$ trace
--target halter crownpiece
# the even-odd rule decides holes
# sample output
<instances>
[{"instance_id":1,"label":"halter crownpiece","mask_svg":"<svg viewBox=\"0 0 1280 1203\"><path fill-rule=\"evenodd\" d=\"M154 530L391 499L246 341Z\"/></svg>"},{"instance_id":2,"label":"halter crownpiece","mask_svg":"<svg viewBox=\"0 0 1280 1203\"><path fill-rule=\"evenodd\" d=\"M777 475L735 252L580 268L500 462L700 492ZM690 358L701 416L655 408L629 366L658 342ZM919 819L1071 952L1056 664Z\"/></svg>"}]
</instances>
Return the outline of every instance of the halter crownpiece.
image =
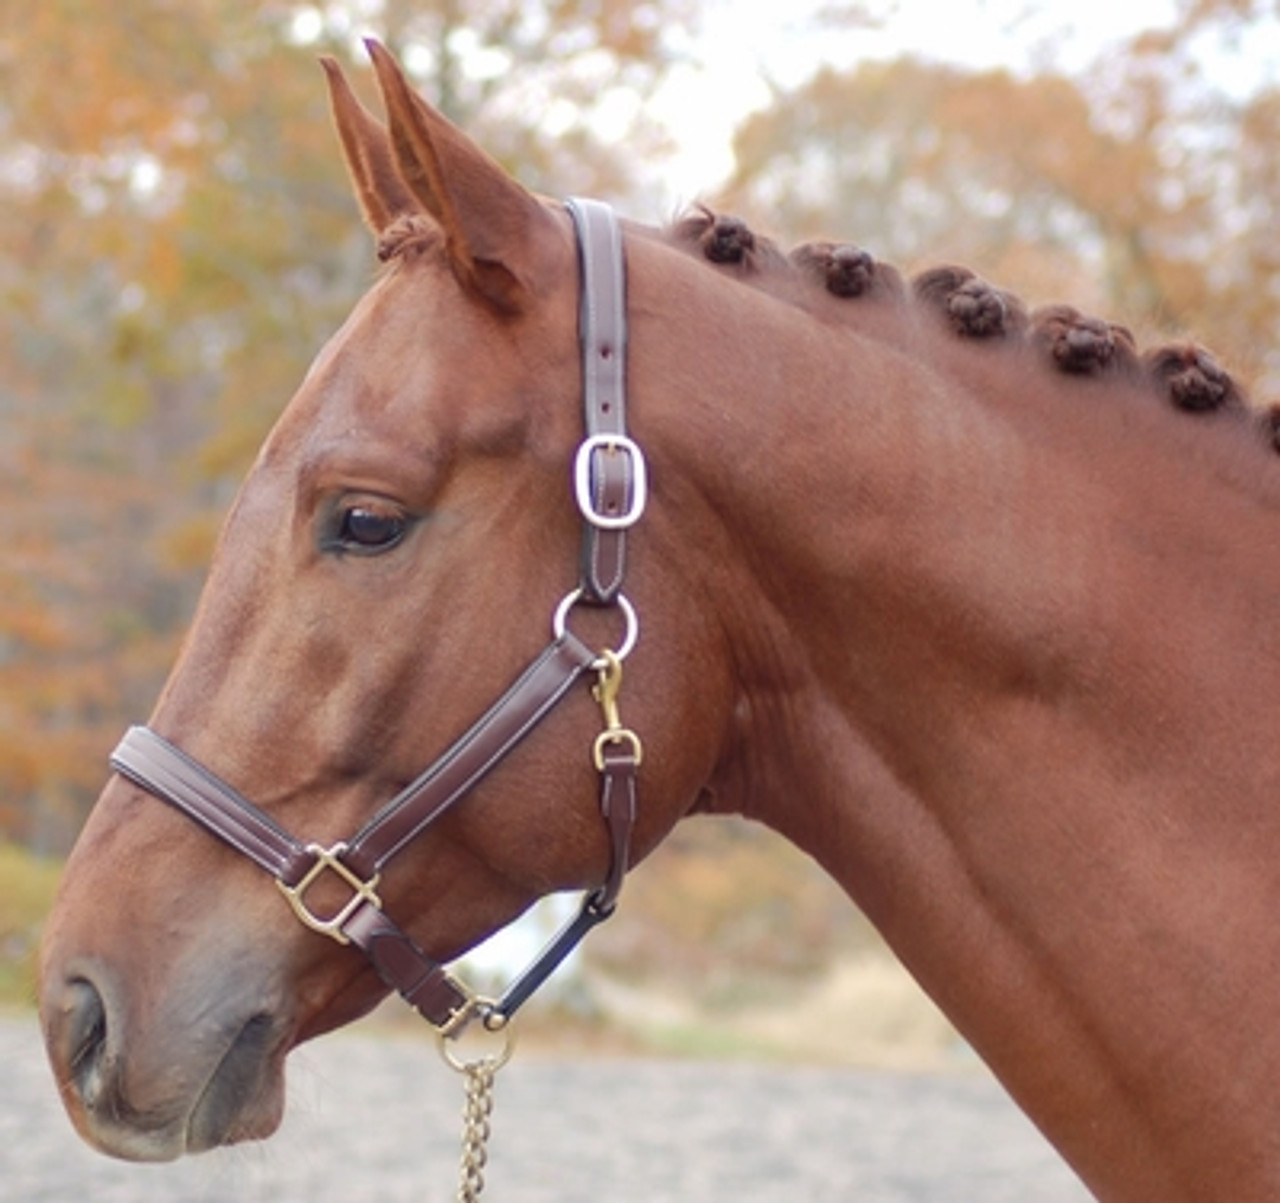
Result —
<instances>
[{"instance_id":1,"label":"halter crownpiece","mask_svg":"<svg viewBox=\"0 0 1280 1203\"><path fill-rule=\"evenodd\" d=\"M315 931L362 950L382 978L442 1034L456 1034L476 1017L492 1028L503 1026L594 926L612 914L629 863L631 835L636 817L636 775L642 752L639 738L621 724L617 702L623 662L639 635L635 611L621 591L625 573L627 532L640 518L647 502L647 471L642 451L626 433L626 348L625 257L618 221L610 206L577 197L565 203L575 230L581 276L580 321L586 437L576 453L572 474L574 494L584 521L580 583L559 605L552 620L552 640L493 705L435 761L351 837L328 848L298 840L258 807L183 751L146 727L131 727L110 758L113 770L174 807L270 873L302 923ZM386 865L462 798L522 740L578 682L591 676L605 724L590 753L601 776L600 808L610 835L610 865L602 885L584 895L580 911L496 1001L476 995L425 953L384 911L378 887ZM619 649L594 652L569 630L568 617L576 604L617 607L627 624ZM315 914L306 898L313 884L326 873L336 876L350 892L345 903L329 914Z\"/></svg>"}]
</instances>

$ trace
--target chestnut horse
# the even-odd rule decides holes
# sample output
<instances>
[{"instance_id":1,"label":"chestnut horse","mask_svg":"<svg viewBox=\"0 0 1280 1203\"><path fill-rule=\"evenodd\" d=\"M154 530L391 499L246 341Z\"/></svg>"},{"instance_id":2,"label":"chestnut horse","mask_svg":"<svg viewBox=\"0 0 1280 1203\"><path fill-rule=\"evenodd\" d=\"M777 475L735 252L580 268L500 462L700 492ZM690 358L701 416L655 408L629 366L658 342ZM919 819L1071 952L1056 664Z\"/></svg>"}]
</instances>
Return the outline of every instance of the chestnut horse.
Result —
<instances>
[{"instance_id":1,"label":"chestnut horse","mask_svg":"<svg viewBox=\"0 0 1280 1203\"><path fill-rule=\"evenodd\" d=\"M1192 345L1140 353L1124 330L1061 308L1027 314L1014 298L955 268L930 272L910 285L855 247L816 243L787 256L740 223L701 210L666 231L624 224L630 430L651 466L649 506L631 532L625 589L643 626L621 702L645 749L629 864L641 859L690 811L740 812L775 829L824 864L1099 1198L1256 1202L1280 1198L1280 749L1271 723L1280 706L1280 480L1266 423L1251 417L1231 379ZM579 254L569 210L528 193L411 91L388 54L372 46L387 122L370 116L327 64L345 158L387 268L325 348L265 444L228 519L190 636L149 723L156 743L256 804L271 826L331 845L368 821L489 705L546 642L549 614L574 583L583 519L568 480L583 440ZM271 1133L281 1118L284 1060L291 1047L373 1008L388 986L364 955L304 928L262 870L126 775L108 781L70 860L42 951L42 1015L51 1060L70 1116L87 1141L124 1158L157 1159ZM426 957L453 958L556 888L596 888L615 870L619 846L600 817L590 745L602 718L588 688L594 658L560 704L382 877L378 902ZM616 609L573 604L569 625L592 649L620 642ZM315 889L342 897L332 872Z\"/></svg>"}]
</instances>

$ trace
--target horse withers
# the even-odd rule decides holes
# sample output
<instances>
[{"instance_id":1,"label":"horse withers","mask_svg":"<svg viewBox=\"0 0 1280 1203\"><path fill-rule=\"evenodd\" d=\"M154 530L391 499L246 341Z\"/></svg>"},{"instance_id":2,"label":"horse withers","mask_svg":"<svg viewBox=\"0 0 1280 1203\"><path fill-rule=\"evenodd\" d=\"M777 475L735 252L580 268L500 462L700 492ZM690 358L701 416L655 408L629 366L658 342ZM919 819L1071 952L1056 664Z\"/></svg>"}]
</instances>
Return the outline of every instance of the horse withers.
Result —
<instances>
[{"instance_id":1,"label":"horse withers","mask_svg":"<svg viewBox=\"0 0 1280 1203\"><path fill-rule=\"evenodd\" d=\"M387 268L326 347L266 441L226 524L190 636L147 726L123 751L71 857L42 950L42 1016L53 1068L70 1115L85 1139L115 1156L153 1160L270 1134L281 1119L285 1055L300 1042L365 1014L394 984L447 1025L460 1012L434 970L557 888L600 890L693 811L740 812L772 826L825 865L1099 1198L1267 1201L1280 1196L1280 1046L1272 1002L1280 983L1280 756L1270 731L1280 685L1280 487L1270 423L1252 416L1233 381L1197 346L1140 349L1126 330L1060 306L1035 312L962 269L938 269L909 282L853 245L811 243L788 256L740 222L700 209L666 231L623 224L625 338L594 338L605 379L625 384L628 424L596 444L583 428L584 241L573 211L529 194L412 92L389 55L373 46L386 124L364 111L330 63L333 106L349 172ZM443 751L467 788L386 859L350 857L346 841L423 783ZM601 764L639 750L616 733L592 763L613 651L630 640L623 711L645 752L635 813L600 800ZM483 756L495 699L531 675L549 701L527 725L501 709L501 756ZM355 947L309 930L262 869L265 862L307 914L354 930ZM385 938L403 970L361 952ZM252 855L228 843L227 825L260 841ZM619 528L596 498L616 486ZM628 615L618 601L624 526ZM643 520L638 519L641 454L649 469ZM593 570L579 571L585 513Z\"/></svg>"}]
</instances>

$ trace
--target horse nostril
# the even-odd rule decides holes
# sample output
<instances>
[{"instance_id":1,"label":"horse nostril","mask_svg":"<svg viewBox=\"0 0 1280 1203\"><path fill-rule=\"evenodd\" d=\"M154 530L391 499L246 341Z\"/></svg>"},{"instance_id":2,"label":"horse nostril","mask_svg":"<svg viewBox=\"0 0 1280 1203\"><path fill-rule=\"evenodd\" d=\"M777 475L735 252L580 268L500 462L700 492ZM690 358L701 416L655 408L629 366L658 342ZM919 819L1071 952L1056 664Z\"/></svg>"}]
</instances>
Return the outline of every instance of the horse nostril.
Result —
<instances>
[{"instance_id":1,"label":"horse nostril","mask_svg":"<svg viewBox=\"0 0 1280 1203\"><path fill-rule=\"evenodd\" d=\"M65 1046L71 1082L86 1103L90 1103L106 1043L107 1027L105 1007L100 993L92 983L84 979L75 979L68 986L64 997L65 1035Z\"/></svg>"}]
</instances>

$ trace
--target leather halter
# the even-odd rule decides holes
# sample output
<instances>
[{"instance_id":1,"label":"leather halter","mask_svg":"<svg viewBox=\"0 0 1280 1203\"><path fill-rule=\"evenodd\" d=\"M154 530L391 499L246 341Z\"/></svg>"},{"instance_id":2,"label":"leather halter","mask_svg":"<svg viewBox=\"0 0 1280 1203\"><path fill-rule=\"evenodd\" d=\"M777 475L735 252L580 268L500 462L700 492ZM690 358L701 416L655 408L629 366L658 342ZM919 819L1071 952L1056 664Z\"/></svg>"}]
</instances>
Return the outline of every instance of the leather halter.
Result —
<instances>
[{"instance_id":1,"label":"leather halter","mask_svg":"<svg viewBox=\"0 0 1280 1203\"><path fill-rule=\"evenodd\" d=\"M451 1035L477 1017L491 1027L501 1026L533 993L592 928L612 913L629 863L630 839L636 816L636 772L641 756L640 740L618 722L616 700L622 661L637 636L636 614L621 591L625 569L626 532L642 515L647 495L646 467L639 447L626 435L625 356L626 340L625 261L618 221L607 204L576 198L567 202L578 244L581 275L580 323L586 438L577 451L573 474L575 495L584 520L581 580L552 616L553 639L496 702L460 738L348 840L326 848L298 840L258 807L176 746L145 727L131 727L110 758L113 770L176 808L271 874L304 924L342 943L352 943L367 956L383 980L441 1032ZM496 1001L475 995L432 959L384 912L376 887L387 864L475 786L580 681L593 672L599 678L593 690L605 713L605 728L594 745L594 759L601 776L600 807L610 835L611 863L603 884L585 895L579 912ZM568 629L567 617L578 603L619 607L628 625L621 648L595 654ZM352 892L343 906L326 916L315 915L306 902L307 891L324 872L333 872Z\"/></svg>"}]
</instances>

